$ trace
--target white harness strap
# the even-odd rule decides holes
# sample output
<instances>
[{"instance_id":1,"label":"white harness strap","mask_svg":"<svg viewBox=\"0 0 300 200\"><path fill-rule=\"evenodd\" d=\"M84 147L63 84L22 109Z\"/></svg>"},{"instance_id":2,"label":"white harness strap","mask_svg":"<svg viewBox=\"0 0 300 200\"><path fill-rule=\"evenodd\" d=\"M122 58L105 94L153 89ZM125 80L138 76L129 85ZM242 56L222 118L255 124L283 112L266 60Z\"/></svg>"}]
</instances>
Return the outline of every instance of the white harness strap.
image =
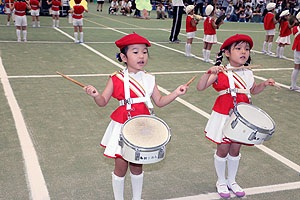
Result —
<instances>
[{"instance_id":1,"label":"white harness strap","mask_svg":"<svg viewBox=\"0 0 300 200\"><path fill-rule=\"evenodd\" d=\"M248 94L246 95L250 94L250 90L246 89L244 89L234 88L234 91L235 93L239 93ZM226 89L218 92L219 94L219 96L226 94L231 93L231 89L229 88Z\"/></svg>"},{"instance_id":2,"label":"white harness strap","mask_svg":"<svg viewBox=\"0 0 300 200\"><path fill-rule=\"evenodd\" d=\"M297 30L299 32L296 33L294 37L296 38L300 33L300 27L298 25Z\"/></svg>"},{"instance_id":3,"label":"white harness strap","mask_svg":"<svg viewBox=\"0 0 300 200\"><path fill-rule=\"evenodd\" d=\"M234 80L232 71L228 71L228 77L229 81L230 91L232 97L236 97L237 95L236 94Z\"/></svg>"}]
</instances>

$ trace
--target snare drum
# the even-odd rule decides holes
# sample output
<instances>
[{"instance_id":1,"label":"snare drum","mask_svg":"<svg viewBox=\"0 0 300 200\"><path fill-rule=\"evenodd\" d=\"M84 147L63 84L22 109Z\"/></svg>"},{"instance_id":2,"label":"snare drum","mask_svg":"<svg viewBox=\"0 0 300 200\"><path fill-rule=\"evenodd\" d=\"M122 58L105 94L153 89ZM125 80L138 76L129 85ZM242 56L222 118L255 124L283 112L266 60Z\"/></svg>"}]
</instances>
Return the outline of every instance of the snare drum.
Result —
<instances>
[{"instance_id":1,"label":"snare drum","mask_svg":"<svg viewBox=\"0 0 300 200\"><path fill-rule=\"evenodd\" d=\"M170 140L171 135L170 130L167 124L162 120L154 116L150 115L140 115L131 118L125 122L121 130L120 141L119 143L122 149L122 157L126 160L133 163L140 164L149 164L158 162L164 159L166 152L166 145Z\"/></svg>"},{"instance_id":2,"label":"snare drum","mask_svg":"<svg viewBox=\"0 0 300 200\"><path fill-rule=\"evenodd\" d=\"M234 107L233 112L228 120L225 125L223 131L224 135L233 141L248 144L262 144L266 140L270 139L275 130L275 124L271 117L265 112L259 108L250 104L244 103L240 103Z\"/></svg>"}]
</instances>

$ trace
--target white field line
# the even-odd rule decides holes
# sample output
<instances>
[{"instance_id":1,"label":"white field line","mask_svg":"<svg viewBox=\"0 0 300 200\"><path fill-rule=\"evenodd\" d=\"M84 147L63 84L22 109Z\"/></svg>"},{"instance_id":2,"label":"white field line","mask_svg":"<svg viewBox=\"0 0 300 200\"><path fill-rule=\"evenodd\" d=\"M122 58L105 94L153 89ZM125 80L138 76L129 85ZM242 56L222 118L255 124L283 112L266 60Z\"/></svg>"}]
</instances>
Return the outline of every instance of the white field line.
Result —
<instances>
[{"instance_id":1,"label":"white field line","mask_svg":"<svg viewBox=\"0 0 300 200\"><path fill-rule=\"evenodd\" d=\"M200 114L208 119L210 116L211 115L193 105L186 101L178 97L176 100L188 107L192 110ZM123 69L124 67L118 63L111 59L94 49L84 44L80 44L83 46L87 48L98 55L102 57L113 64ZM300 171L300 166L294 163L293 166L288 165L293 162L292 161L285 163L286 160L282 160L279 158L275 158L280 161L284 164L288 166L293 169L294 169L298 172ZM272 152L272 150L268 151L269 148L265 147L264 148L260 148L260 150L264 151L264 152L273 157L275 154L269 152ZM163 88L159 86L158 87L159 90L167 95L171 93L170 92ZM55 28L55 29L68 37L72 39L74 39L73 37L59 29ZM112 30L126 35L128 34L117 30L111 29ZM294 167L294 166L297 166L296 170ZM153 43L151 44L157 44L155 43L151 42ZM161 46L163 45L158 45ZM259 145L262 146L264 145Z\"/></svg>"},{"instance_id":2,"label":"white field line","mask_svg":"<svg viewBox=\"0 0 300 200\"><path fill-rule=\"evenodd\" d=\"M6 97L12 113L14 120L21 147L24 161L24 167L28 189L29 189L32 200L49 200L50 198L44 178L41 170L36 152L34 146L27 128L20 108L15 97L7 76L7 74L3 65L1 57L0 58L0 76L4 91Z\"/></svg>"},{"instance_id":3,"label":"white field line","mask_svg":"<svg viewBox=\"0 0 300 200\"><path fill-rule=\"evenodd\" d=\"M259 145L264 148L258 148L261 150L284 164L298 172L300 171L300 166L285 158L283 156L279 157L274 157L275 156L280 155L275 152L277 154L273 154L274 151L268 148L263 145ZM194 111L198 113L207 118L211 117L210 116L209 114L205 112L186 101L180 98L176 98L176 100L188 107ZM123 66L104 55L92 48L87 45L83 44L80 44L83 46L87 48L98 55L102 57L113 64L121 68L123 68ZM166 94L166 95L171 93L158 85L158 89L162 92ZM54 28L58 31L70 38L74 39L73 37L62 31L56 28ZM121 33L123 32L114 29L110 29L117 32ZM126 35L128 34L124 33L122 33ZM262 191L260 192L264 193L264 191ZM288 161L290 162L285 162ZM291 165L292 163L292 167Z\"/></svg>"}]
</instances>

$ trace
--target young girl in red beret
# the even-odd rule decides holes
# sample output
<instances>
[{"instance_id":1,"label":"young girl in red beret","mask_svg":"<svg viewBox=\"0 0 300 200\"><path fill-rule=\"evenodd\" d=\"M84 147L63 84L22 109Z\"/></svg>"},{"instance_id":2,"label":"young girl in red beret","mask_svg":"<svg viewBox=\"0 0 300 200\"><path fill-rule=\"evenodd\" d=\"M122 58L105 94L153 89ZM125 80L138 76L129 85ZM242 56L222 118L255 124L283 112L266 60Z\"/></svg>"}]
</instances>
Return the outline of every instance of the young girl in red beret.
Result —
<instances>
[{"instance_id":1,"label":"young girl in red beret","mask_svg":"<svg viewBox=\"0 0 300 200\"><path fill-rule=\"evenodd\" d=\"M130 113L131 117L139 115L150 115L149 108L153 108L150 98L151 96L154 103L159 107L163 107L173 101L177 97L186 93L188 87L185 84L180 86L166 97L161 95L156 84L154 76L144 71L144 67L147 65L148 59L148 49L151 45L148 40L134 33L129 35L128 35L115 42L120 51L117 57L120 62L124 62L126 67L118 72L111 74L106 86L101 95L96 89L96 88L90 85L84 88L87 94L93 97L96 104L102 107L107 104L111 97L115 98L120 102L120 106L112 113L111 118L112 119L107 129L101 142L101 146L105 147L104 155L111 158L115 159L115 168L112 174L112 182L115 200L123 200L124 182L125 176L129 165L132 186L133 200L140 200L141 198L144 172L141 164L130 163L122 158L121 147L118 143L122 126L128 118L128 106L130 106ZM137 99L142 96L145 102L135 103L135 99ZM133 104L126 104L130 99Z\"/></svg>"},{"instance_id":2,"label":"young girl in red beret","mask_svg":"<svg viewBox=\"0 0 300 200\"><path fill-rule=\"evenodd\" d=\"M197 85L197 90L202 91L212 85L215 90L219 92L219 95L214 106L209 120L206 126L205 130L207 138L217 144L217 150L214 156L214 162L216 171L218 178L216 185L217 191L221 197L228 198L230 197L229 188L237 197L242 197L246 194L241 187L237 184L235 180L241 156L240 151L241 143L233 142L229 138L225 137L222 131L226 121L229 119L229 111L234 108L234 98L237 104L241 102L249 103L250 94L257 94L263 91L266 86L272 85L276 84L273 79L269 79L259 84L256 84L251 69L242 69L230 71L224 71L224 69L228 69L234 67L241 67L250 63L250 51L253 45L252 39L247 35L241 35L237 34L227 39L221 47L216 62L215 66L211 67L200 79ZM222 61L223 52L227 58L229 63L225 66L220 66ZM225 176L226 164L227 162L228 175L227 180ZM239 89L229 90L231 88L237 88Z\"/></svg>"}]
</instances>

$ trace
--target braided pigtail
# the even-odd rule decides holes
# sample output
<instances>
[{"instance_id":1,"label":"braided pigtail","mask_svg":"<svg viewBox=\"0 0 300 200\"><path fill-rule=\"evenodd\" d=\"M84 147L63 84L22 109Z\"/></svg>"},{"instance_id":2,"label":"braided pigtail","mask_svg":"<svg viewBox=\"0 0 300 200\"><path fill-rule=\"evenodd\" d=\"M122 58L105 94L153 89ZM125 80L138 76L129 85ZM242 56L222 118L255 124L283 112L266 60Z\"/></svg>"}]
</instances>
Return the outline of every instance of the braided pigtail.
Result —
<instances>
[{"instance_id":1,"label":"braided pigtail","mask_svg":"<svg viewBox=\"0 0 300 200\"><path fill-rule=\"evenodd\" d=\"M222 63L224 49L220 50L220 51L217 55L215 66L220 66Z\"/></svg>"},{"instance_id":2,"label":"braided pigtail","mask_svg":"<svg viewBox=\"0 0 300 200\"><path fill-rule=\"evenodd\" d=\"M251 60L251 56L249 56L249 57L245 64L244 65L244 66L248 66L250 64Z\"/></svg>"}]
</instances>

